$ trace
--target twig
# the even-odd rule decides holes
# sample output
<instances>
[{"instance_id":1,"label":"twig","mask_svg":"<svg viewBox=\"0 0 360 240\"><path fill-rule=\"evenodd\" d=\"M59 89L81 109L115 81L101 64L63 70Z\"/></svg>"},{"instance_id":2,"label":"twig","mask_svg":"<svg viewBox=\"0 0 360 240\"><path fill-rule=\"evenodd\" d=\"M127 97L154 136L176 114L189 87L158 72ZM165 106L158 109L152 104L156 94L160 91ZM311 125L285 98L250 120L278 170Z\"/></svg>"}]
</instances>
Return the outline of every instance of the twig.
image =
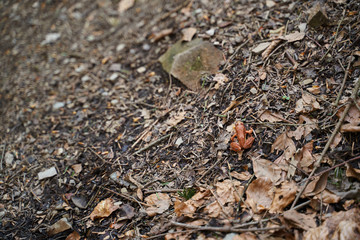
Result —
<instances>
[{"instance_id":1,"label":"twig","mask_svg":"<svg viewBox=\"0 0 360 240\"><path fill-rule=\"evenodd\" d=\"M130 201L135 202L143 209L143 206L150 207L151 205L138 201L137 199L131 196L119 193L105 187L101 187L104 189L110 192L126 199Z\"/></svg>"},{"instance_id":2,"label":"twig","mask_svg":"<svg viewBox=\"0 0 360 240\"><path fill-rule=\"evenodd\" d=\"M176 12L183 8L190 3L190 0L188 0L184 2L183 3L176 7L172 10L168 12L161 16L162 17L158 20L161 21L162 21L168 17L175 12Z\"/></svg>"},{"instance_id":3,"label":"twig","mask_svg":"<svg viewBox=\"0 0 360 240\"><path fill-rule=\"evenodd\" d=\"M145 238L146 240L151 239L153 239L165 236L166 235L170 233L168 232L164 232L166 233L163 233L155 235L148 237ZM171 234L186 233L191 233L195 231L196 230L183 230L185 231L180 231L172 232Z\"/></svg>"},{"instance_id":4,"label":"twig","mask_svg":"<svg viewBox=\"0 0 360 240\"><path fill-rule=\"evenodd\" d=\"M197 180L196 182L199 183L201 179L209 173L222 159L220 158L215 162L216 163L212 165L209 169L204 172L206 173L202 173L204 174L198 179Z\"/></svg>"},{"instance_id":5,"label":"twig","mask_svg":"<svg viewBox=\"0 0 360 240\"><path fill-rule=\"evenodd\" d=\"M287 42L285 42L281 44L272 51L266 58L263 62L263 63L262 67L265 68L265 67L267 64L267 63L271 56L277 52L277 50L281 48L287 44Z\"/></svg>"},{"instance_id":6,"label":"twig","mask_svg":"<svg viewBox=\"0 0 360 240\"><path fill-rule=\"evenodd\" d=\"M354 161L360 159L360 154L359 156L352 158L343 162L333 166L323 171L322 171L311 177L311 179L315 179L313 178L320 176L325 173L330 171L336 168L346 164L352 161Z\"/></svg>"},{"instance_id":7,"label":"twig","mask_svg":"<svg viewBox=\"0 0 360 240\"><path fill-rule=\"evenodd\" d=\"M149 190L144 192L144 194L160 193L165 193L163 192L172 193L176 193L183 190L184 189L160 189L158 190Z\"/></svg>"},{"instance_id":8,"label":"twig","mask_svg":"<svg viewBox=\"0 0 360 240\"><path fill-rule=\"evenodd\" d=\"M291 209L293 209L309 183L318 167L319 167L321 162L330 146L338 132L352 104L349 102L344 111L335 128L333 132L325 146L321 154L319 159L315 162L314 167L307 180L301 190L297 195L291 207ZM360 78L358 78L352 93L351 98L351 99L356 100L356 98L360 85Z\"/></svg>"},{"instance_id":9,"label":"twig","mask_svg":"<svg viewBox=\"0 0 360 240\"><path fill-rule=\"evenodd\" d=\"M350 56L350 57L347 68L346 69L342 84L336 100L334 104L335 107L337 107L343 92L345 85L349 72L350 67L353 60L354 59L353 56Z\"/></svg>"},{"instance_id":10,"label":"twig","mask_svg":"<svg viewBox=\"0 0 360 240\"><path fill-rule=\"evenodd\" d=\"M283 229L286 227L284 226L278 227L260 228L240 229L236 229L232 227L220 227L202 226L198 226L171 221L171 225L186 228L199 230L197 231L206 231L225 232L235 232L239 233L244 232L252 232L263 231L276 230Z\"/></svg>"},{"instance_id":11,"label":"twig","mask_svg":"<svg viewBox=\"0 0 360 240\"><path fill-rule=\"evenodd\" d=\"M238 46L234 52L229 58L226 62L222 70L223 73L226 69L227 71L227 68L229 64L235 57L241 48L245 46L249 41L250 40L246 40L246 41L242 43L242 44Z\"/></svg>"},{"instance_id":12,"label":"twig","mask_svg":"<svg viewBox=\"0 0 360 240\"><path fill-rule=\"evenodd\" d=\"M326 52L320 60L320 64L321 63L332 48L336 41L339 31L341 24L345 16L346 10L345 8L343 11L343 13L342 17L338 24L336 31L336 33L334 37L333 41L329 47Z\"/></svg>"},{"instance_id":13,"label":"twig","mask_svg":"<svg viewBox=\"0 0 360 240\"><path fill-rule=\"evenodd\" d=\"M149 132L154 125L158 122L160 118L157 119L142 133L135 142L130 148L129 151L133 149L144 137L148 132L149 134Z\"/></svg>"},{"instance_id":14,"label":"twig","mask_svg":"<svg viewBox=\"0 0 360 240\"><path fill-rule=\"evenodd\" d=\"M132 154L134 155L138 154L157 144L164 140L172 135L172 133L171 133L169 134L168 134L151 143L135 152Z\"/></svg>"},{"instance_id":15,"label":"twig","mask_svg":"<svg viewBox=\"0 0 360 240\"><path fill-rule=\"evenodd\" d=\"M88 149L93 153L99 158L104 162L102 163L107 163L107 161L95 151L93 149L89 147L86 148Z\"/></svg>"},{"instance_id":16,"label":"twig","mask_svg":"<svg viewBox=\"0 0 360 240\"><path fill-rule=\"evenodd\" d=\"M217 202L221 208L223 212L227 218L230 218L229 214L227 213L224 207L224 206L220 200L217 195L213 190L209 188L210 191L215 198Z\"/></svg>"},{"instance_id":17,"label":"twig","mask_svg":"<svg viewBox=\"0 0 360 240\"><path fill-rule=\"evenodd\" d=\"M295 59L291 56L289 52L286 50L285 53L286 57L290 60L293 65L293 69L296 70L299 65L299 63L297 63Z\"/></svg>"}]
</instances>

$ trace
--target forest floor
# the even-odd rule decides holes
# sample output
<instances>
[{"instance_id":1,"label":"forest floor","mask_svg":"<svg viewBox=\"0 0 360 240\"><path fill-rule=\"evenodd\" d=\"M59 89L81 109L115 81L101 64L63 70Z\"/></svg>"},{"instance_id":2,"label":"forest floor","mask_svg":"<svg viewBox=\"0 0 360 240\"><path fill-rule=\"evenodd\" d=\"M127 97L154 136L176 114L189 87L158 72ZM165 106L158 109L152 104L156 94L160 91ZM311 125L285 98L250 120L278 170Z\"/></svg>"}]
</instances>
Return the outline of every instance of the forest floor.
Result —
<instances>
[{"instance_id":1,"label":"forest floor","mask_svg":"<svg viewBox=\"0 0 360 240\"><path fill-rule=\"evenodd\" d=\"M172 0L123 0L35 1L6 0L0 2L0 63L0 239L283 239L360 239L360 126L359 78L360 74L360 1L331 0L325 2L281 0L254 1ZM179 40L189 41L192 37L209 42L223 54L217 70L198 79L198 89L188 89L185 81L173 77L165 71L157 59ZM214 60L217 51L212 51L204 61Z\"/></svg>"}]
</instances>

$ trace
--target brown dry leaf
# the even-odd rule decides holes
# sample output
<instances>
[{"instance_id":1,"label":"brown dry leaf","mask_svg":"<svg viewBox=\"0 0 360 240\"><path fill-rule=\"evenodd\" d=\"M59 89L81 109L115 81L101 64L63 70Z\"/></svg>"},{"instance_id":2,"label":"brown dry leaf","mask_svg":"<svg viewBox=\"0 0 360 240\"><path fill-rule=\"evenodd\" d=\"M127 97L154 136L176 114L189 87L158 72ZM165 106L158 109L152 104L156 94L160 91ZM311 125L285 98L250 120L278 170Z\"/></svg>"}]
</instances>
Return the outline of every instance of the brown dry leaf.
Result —
<instances>
[{"instance_id":1,"label":"brown dry leaf","mask_svg":"<svg viewBox=\"0 0 360 240\"><path fill-rule=\"evenodd\" d=\"M316 98L309 93L305 92L303 92L302 98L297 101L296 104L295 111L298 113L308 113L321 108L319 103L317 102Z\"/></svg>"},{"instance_id":2,"label":"brown dry leaf","mask_svg":"<svg viewBox=\"0 0 360 240\"><path fill-rule=\"evenodd\" d=\"M207 214L208 217L217 218L221 215L222 211L222 209L218 202L217 201L213 201L212 203L207 205L204 209L203 212Z\"/></svg>"},{"instance_id":3,"label":"brown dry leaf","mask_svg":"<svg viewBox=\"0 0 360 240\"><path fill-rule=\"evenodd\" d=\"M175 126L182 121L185 117L186 112L184 111L180 111L176 113L172 112L169 117L165 122L166 125L168 125L168 130L170 130L170 128Z\"/></svg>"},{"instance_id":4,"label":"brown dry leaf","mask_svg":"<svg viewBox=\"0 0 360 240\"><path fill-rule=\"evenodd\" d=\"M347 114L347 115L344 120L349 123L356 126L357 125L360 123L360 112L358 108L356 106L352 105L349 110ZM342 107L336 114L339 119L342 115L344 111L345 107ZM360 105L360 99L358 99L357 102L358 105Z\"/></svg>"},{"instance_id":5,"label":"brown dry leaf","mask_svg":"<svg viewBox=\"0 0 360 240\"><path fill-rule=\"evenodd\" d=\"M282 171L278 165L272 162L265 159L254 159L253 162L253 167L254 173L257 178L268 178L272 183L276 184L281 178L281 173Z\"/></svg>"},{"instance_id":6,"label":"brown dry leaf","mask_svg":"<svg viewBox=\"0 0 360 240\"><path fill-rule=\"evenodd\" d=\"M338 133L337 133L334 139L330 145L330 147L332 150L337 147L337 145L341 142L342 138L342 134L340 132Z\"/></svg>"},{"instance_id":7,"label":"brown dry leaf","mask_svg":"<svg viewBox=\"0 0 360 240\"><path fill-rule=\"evenodd\" d=\"M283 215L286 222L297 227L302 229L307 230L314 228L317 226L313 216L308 215L300 213L295 210L287 210L289 211L285 211Z\"/></svg>"},{"instance_id":8,"label":"brown dry leaf","mask_svg":"<svg viewBox=\"0 0 360 240\"><path fill-rule=\"evenodd\" d=\"M164 239L167 240L174 240L172 239L181 240L186 240L191 239L191 235L192 233L193 232L189 231L184 232L182 228L178 227L174 233L169 233L165 235ZM203 226L207 224L208 222L204 220L201 219L190 222L186 222L186 224L187 224L195 226Z\"/></svg>"},{"instance_id":9,"label":"brown dry leaf","mask_svg":"<svg viewBox=\"0 0 360 240\"><path fill-rule=\"evenodd\" d=\"M80 173L82 170L82 165L80 164L75 164L71 166L76 174Z\"/></svg>"},{"instance_id":10,"label":"brown dry leaf","mask_svg":"<svg viewBox=\"0 0 360 240\"><path fill-rule=\"evenodd\" d=\"M68 219L64 217L59 220L52 225L48 227L47 232L49 236L52 236L57 234L61 232L63 232L72 228L72 224L68 221Z\"/></svg>"},{"instance_id":11,"label":"brown dry leaf","mask_svg":"<svg viewBox=\"0 0 360 240\"><path fill-rule=\"evenodd\" d=\"M286 40L291 43L292 42L298 41L303 39L305 35L305 32L295 32L284 36L283 39Z\"/></svg>"},{"instance_id":12,"label":"brown dry leaf","mask_svg":"<svg viewBox=\"0 0 360 240\"><path fill-rule=\"evenodd\" d=\"M234 203L240 201L240 196L243 192L244 188L239 181L227 179L222 182L219 182L215 184L216 190L216 192L222 204L230 203Z\"/></svg>"},{"instance_id":13,"label":"brown dry leaf","mask_svg":"<svg viewBox=\"0 0 360 240\"><path fill-rule=\"evenodd\" d=\"M305 89L311 93L316 95L321 93L320 88L321 87L316 85L308 88Z\"/></svg>"},{"instance_id":14,"label":"brown dry leaf","mask_svg":"<svg viewBox=\"0 0 360 240\"><path fill-rule=\"evenodd\" d=\"M350 123L348 124L343 124L340 129L340 132L360 132L360 126L354 125Z\"/></svg>"},{"instance_id":15,"label":"brown dry leaf","mask_svg":"<svg viewBox=\"0 0 360 240\"><path fill-rule=\"evenodd\" d=\"M284 120L283 116L281 114L277 113L272 113L271 111L267 110L263 111L260 115L260 117L259 115L261 121L266 121L266 120L272 123L275 122L280 122Z\"/></svg>"},{"instance_id":16,"label":"brown dry leaf","mask_svg":"<svg viewBox=\"0 0 360 240\"><path fill-rule=\"evenodd\" d=\"M272 188L272 181L266 178L259 178L251 182L246 192L247 197L245 202L250 206L254 213L260 213L261 211L268 210L270 207L272 202L273 196L271 192Z\"/></svg>"},{"instance_id":17,"label":"brown dry leaf","mask_svg":"<svg viewBox=\"0 0 360 240\"><path fill-rule=\"evenodd\" d=\"M217 73L214 77L213 79L216 83L214 87L212 88L216 90L217 90L225 83L229 81L227 77L223 74L221 73Z\"/></svg>"},{"instance_id":18,"label":"brown dry leaf","mask_svg":"<svg viewBox=\"0 0 360 240\"><path fill-rule=\"evenodd\" d=\"M137 188L137 193L136 191L137 196L140 200L141 202L143 199L143 193L141 188Z\"/></svg>"},{"instance_id":19,"label":"brown dry leaf","mask_svg":"<svg viewBox=\"0 0 360 240\"><path fill-rule=\"evenodd\" d=\"M102 218L107 217L113 212L119 208L119 206L115 205L113 199L109 198L108 198L97 204L97 205L93 211L90 215L90 219L94 221L94 219L98 218Z\"/></svg>"},{"instance_id":20,"label":"brown dry leaf","mask_svg":"<svg viewBox=\"0 0 360 240\"><path fill-rule=\"evenodd\" d=\"M240 235L236 235L231 238L231 240L256 240L258 239L256 235L250 232L245 232L247 233L241 233ZM260 239L262 239L261 237Z\"/></svg>"},{"instance_id":21,"label":"brown dry leaf","mask_svg":"<svg viewBox=\"0 0 360 240\"><path fill-rule=\"evenodd\" d=\"M165 212L170 206L172 202L171 201L170 197L167 194L163 193L154 193L156 194L152 194L145 198L145 202L149 205L152 205L146 209L146 213L151 217L156 215L157 214L161 214Z\"/></svg>"},{"instance_id":22,"label":"brown dry leaf","mask_svg":"<svg viewBox=\"0 0 360 240\"><path fill-rule=\"evenodd\" d=\"M192 218L193 218L193 215L197 209L196 207L192 205L192 201L189 201L189 200L185 202L177 201L174 204L174 210L177 216L186 216Z\"/></svg>"},{"instance_id":23,"label":"brown dry leaf","mask_svg":"<svg viewBox=\"0 0 360 240\"><path fill-rule=\"evenodd\" d=\"M265 43L261 43L254 48L252 50L253 53L258 54L264 51L269 47L271 43L267 42L263 42Z\"/></svg>"},{"instance_id":24,"label":"brown dry leaf","mask_svg":"<svg viewBox=\"0 0 360 240\"><path fill-rule=\"evenodd\" d=\"M314 228L307 231L304 235L304 240L326 240L330 239L335 240L339 239L343 240L347 240L360 239L360 212L359 208L354 208L350 210L332 213L329 218L324 221L320 227Z\"/></svg>"},{"instance_id":25,"label":"brown dry leaf","mask_svg":"<svg viewBox=\"0 0 360 240\"><path fill-rule=\"evenodd\" d=\"M307 124L305 125L299 125L295 131L290 131L288 134L289 137L293 137L297 140L299 140L303 137L306 137L309 133L310 135L311 131L318 128L317 123L317 119L311 118L304 115L300 115L299 118L298 124Z\"/></svg>"},{"instance_id":26,"label":"brown dry leaf","mask_svg":"<svg viewBox=\"0 0 360 240\"><path fill-rule=\"evenodd\" d=\"M121 13L125 12L127 10L133 6L135 2L135 0L121 0L119 3L118 8L118 12Z\"/></svg>"},{"instance_id":27,"label":"brown dry leaf","mask_svg":"<svg viewBox=\"0 0 360 240\"><path fill-rule=\"evenodd\" d=\"M346 172L346 176L349 177L355 178L360 181L360 169L356 169L352 167L348 164L346 164L347 169Z\"/></svg>"},{"instance_id":28,"label":"brown dry leaf","mask_svg":"<svg viewBox=\"0 0 360 240\"><path fill-rule=\"evenodd\" d=\"M197 208L203 205L205 201L204 197L205 198L210 194L210 190L200 189L200 192L196 193L193 197L185 202L177 201L176 201L174 206L175 212L178 216L184 216L193 217L193 213L197 210Z\"/></svg>"},{"instance_id":29,"label":"brown dry leaf","mask_svg":"<svg viewBox=\"0 0 360 240\"><path fill-rule=\"evenodd\" d=\"M317 199L323 203L327 204L331 204L338 203L341 199L342 198L338 196L332 192L326 189L324 191L317 195L315 195L313 199Z\"/></svg>"},{"instance_id":30,"label":"brown dry leaf","mask_svg":"<svg viewBox=\"0 0 360 240\"><path fill-rule=\"evenodd\" d=\"M268 57L271 53L278 45L283 40L277 39L275 40L273 40L269 46L267 48L262 54L262 58L264 59Z\"/></svg>"},{"instance_id":31,"label":"brown dry leaf","mask_svg":"<svg viewBox=\"0 0 360 240\"><path fill-rule=\"evenodd\" d=\"M73 231L72 233L67 236L66 240L80 240L81 238L80 234L76 231Z\"/></svg>"},{"instance_id":32,"label":"brown dry leaf","mask_svg":"<svg viewBox=\"0 0 360 240\"><path fill-rule=\"evenodd\" d=\"M296 147L292 139L288 136L288 132L286 130L285 132L278 136L271 148L271 152L273 152L275 150L284 150L284 155L286 160L290 159L295 153L296 151Z\"/></svg>"},{"instance_id":33,"label":"brown dry leaf","mask_svg":"<svg viewBox=\"0 0 360 240\"><path fill-rule=\"evenodd\" d=\"M173 31L173 29L171 28L167 29L164 29L158 32L154 33L152 33L149 37L149 39L152 41L150 42L155 42L165 37L166 36L170 35Z\"/></svg>"},{"instance_id":34,"label":"brown dry leaf","mask_svg":"<svg viewBox=\"0 0 360 240\"><path fill-rule=\"evenodd\" d=\"M270 208L269 212L272 213L281 213L285 207L289 205L295 198L297 191L297 186L295 182L293 181L285 181L287 182L282 182L280 186L275 189L275 195Z\"/></svg>"},{"instance_id":35,"label":"brown dry leaf","mask_svg":"<svg viewBox=\"0 0 360 240\"><path fill-rule=\"evenodd\" d=\"M306 172L310 172L312 171L312 167L311 167L316 160L314 156L312 155L313 147L313 141L310 141L301 148L295 155L295 160L298 164L298 167Z\"/></svg>"},{"instance_id":36,"label":"brown dry leaf","mask_svg":"<svg viewBox=\"0 0 360 240\"><path fill-rule=\"evenodd\" d=\"M188 28L182 29L182 31L181 31L183 35L182 40L185 41L191 41L194 35L196 34L197 30L196 28L190 28L192 27Z\"/></svg>"},{"instance_id":37,"label":"brown dry leaf","mask_svg":"<svg viewBox=\"0 0 360 240\"><path fill-rule=\"evenodd\" d=\"M314 180L311 181L305 189L302 196L306 196L307 197L316 195L320 193L326 188L327 180L327 179L329 172L325 172L320 176L315 177Z\"/></svg>"},{"instance_id":38,"label":"brown dry leaf","mask_svg":"<svg viewBox=\"0 0 360 240\"><path fill-rule=\"evenodd\" d=\"M239 173L235 171L231 171L233 172L230 172L230 175L234 178L238 179L239 180L246 181L250 179L252 175L253 174L251 174L247 171Z\"/></svg>"}]
</instances>

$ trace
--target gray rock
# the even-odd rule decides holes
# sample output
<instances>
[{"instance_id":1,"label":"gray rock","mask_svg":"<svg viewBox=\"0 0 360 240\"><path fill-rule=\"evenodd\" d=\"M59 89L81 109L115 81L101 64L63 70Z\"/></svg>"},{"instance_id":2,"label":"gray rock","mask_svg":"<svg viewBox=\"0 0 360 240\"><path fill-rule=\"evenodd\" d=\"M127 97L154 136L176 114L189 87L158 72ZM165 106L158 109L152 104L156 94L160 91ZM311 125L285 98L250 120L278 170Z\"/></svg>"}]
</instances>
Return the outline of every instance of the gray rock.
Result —
<instances>
[{"instance_id":1,"label":"gray rock","mask_svg":"<svg viewBox=\"0 0 360 240\"><path fill-rule=\"evenodd\" d=\"M42 172L39 172L38 175L39 180L40 180L51 177L55 176L57 173L57 171L55 167L52 167Z\"/></svg>"},{"instance_id":2,"label":"gray rock","mask_svg":"<svg viewBox=\"0 0 360 240\"><path fill-rule=\"evenodd\" d=\"M14 159L14 157L12 153L8 152L6 153L4 159L5 157L5 163L7 167L8 165L8 167L13 165Z\"/></svg>"}]
</instances>

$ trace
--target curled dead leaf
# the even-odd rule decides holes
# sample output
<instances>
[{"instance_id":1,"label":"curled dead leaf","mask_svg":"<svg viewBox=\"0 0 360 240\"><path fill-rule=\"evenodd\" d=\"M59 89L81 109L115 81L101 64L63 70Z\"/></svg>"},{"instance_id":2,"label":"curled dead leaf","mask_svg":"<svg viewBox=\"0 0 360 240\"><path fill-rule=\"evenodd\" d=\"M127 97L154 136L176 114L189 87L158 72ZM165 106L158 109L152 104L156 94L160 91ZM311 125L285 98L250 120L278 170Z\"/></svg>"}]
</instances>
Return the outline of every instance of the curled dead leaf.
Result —
<instances>
[{"instance_id":1,"label":"curled dead leaf","mask_svg":"<svg viewBox=\"0 0 360 240\"><path fill-rule=\"evenodd\" d=\"M234 178L238 179L239 180L246 181L250 179L252 175L247 171L239 173L235 171L231 171L233 172L230 172L230 175Z\"/></svg>"},{"instance_id":2,"label":"curled dead leaf","mask_svg":"<svg viewBox=\"0 0 360 240\"><path fill-rule=\"evenodd\" d=\"M349 177L355 178L360 181L360 169L356 169L352 167L348 164L346 164L347 169L346 172L346 176Z\"/></svg>"},{"instance_id":3,"label":"curled dead leaf","mask_svg":"<svg viewBox=\"0 0 360 240\"><path fill-rule=\"evenodd\" d=\"M307 186L304 191L302 196L306 196L307 197L316 195L323 191L326 187L327 181L327 179L329 172L325 172L320 176L315 177Z\"/></svg>"},{"instance_id":4,"label":"curled dead leaf","mask_svg":"<svg viewBox=\"0 0 360 240\"><path fill-rule=\"evenodd\" d=\"M90 215L90 219L94 221L94 219L98 218L102 218L107 217L113 212L119 208L119 206L115 205L113 199L109 198L108 198L97 204L97 205L93 211Z\"/></svg>"},{"instance_id":5,"label":"curled dead leaf","mask_svg":"<svg viewBox=\"0 0 360 240\"><path fill-rule=\"evenodd\" d=\"M321 108L319 103L317 102L316 97L312 96L310 93L304 92L301 99L299 99L296 103L295 111L298 113L308 113Z\"/></svg>"},{"instance_id":6,"label":"curled dead leaf","mask_svg":"<svg viewBox=\"0 0 360 240\"><path fill-rule=\"evenodd\" d=\"M333 239L348 239L346 240L355 239L360 239L360 212L359 208L353 208L353 209L346 211L337 212L333 212L332 215L329 215L329 218L324 221L320 227L309 229L304 235L304 240L311 240L316 239L320 240Z\"/></svg>"}]
</instances>

